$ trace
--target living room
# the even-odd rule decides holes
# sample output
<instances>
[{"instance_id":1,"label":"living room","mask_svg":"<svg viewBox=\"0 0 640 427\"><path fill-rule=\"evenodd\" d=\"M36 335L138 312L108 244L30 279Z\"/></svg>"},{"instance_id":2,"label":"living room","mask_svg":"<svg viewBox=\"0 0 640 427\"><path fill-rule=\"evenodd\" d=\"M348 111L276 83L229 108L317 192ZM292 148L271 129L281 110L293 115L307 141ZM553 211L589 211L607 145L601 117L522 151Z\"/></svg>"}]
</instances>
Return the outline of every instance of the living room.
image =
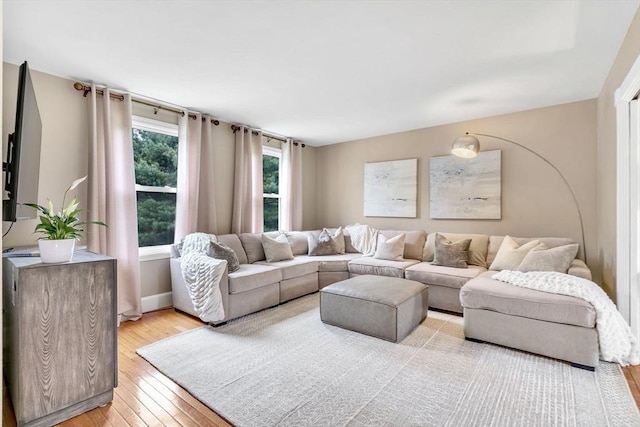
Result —
<instances>
[{"instance_id":1,"label":"living room","mask_svg":"<svg viewBox=\"0 0 640 427\"><path fill-rule=\"evenodd\" d=\"M365 78L370 67L393 68L384 58L387 48L398 49L393 58L425 55L403 47L404 37L389 38L389 45L367 48L360 57L356 51L346 64L353 63L354 71L345 66L331 67L291 80L291 85L315 85L321 74L343 73L351 85L363 84L333 104L346 104L357 113L344 117L301 108L292 120L276 117L286 99L274 98L280 88L264 89L263 82L241 81L266 98L273 97L272 116L251 115L252 108L234 111L232 104L198 109L220 120L210 135L216 146L214 161L216 230L199 230L221 235L233 232L235 133L230 126L251 123L267 135L291 137L306 144L302 151L302 231L360 223L380 229L418 230L495 235L568 237L584 246L593 279L615 301L618 293L617 250L617 128L614 96L640 55L640 14L637 1L617 2L615 26L605 19L589 21L600 26L583 29L585 16L606 12L607 2L554 2L539 10L529 2L516 2L507 12L490 2L483 2L484 13L496 12L495 22L505 21L510 15L531 27L544 21L556 32L540 45L526 45L535 41L521 32L512 45L509 36L494 28L494 39L505 43L487 51L475 46L478 70L445 69L444 74L461 75L465 84L448 83L435 91L433 81L423 96L431 101L419 112L391 114L388 110L398 107L396 93L420 92L421 84L392 72L383 82ZM25 6L22 11L17 2L4 2L3 119L3 147L14 126L19 64L28 60L43 124L39 193L40 203L63 194L72 181L89 173L89 101L73 84L94 82L162 101L164 106L191 106L190 101L181 101L180 92L198 91L200 84L186 88L180 76L165 76L164 87L155 87L153 92L138 89L135 84L104 75L100 67L79 71L86 53L61 33L42 41L44 51L51 49L51 56L63 55L52 47L60 43L70 68L62 71L47 63L47 58L15 40L22 26L39 25L32 10L40 8L39 19L55 15L56 3ZM516 141L551 160L566 177L575 194L584 225L584 242L572 194L553 170L537 157L499 139L479 137L483 151L501 150L501 218L486 220L432 219L429 196L430 158L450 155L452 141L466 132L494 135ZM411 218L387 218L363 215L364 165L368 163L417 158L417 214ZM162 251L140 250L140 299L143 313L171 306L171 278L168 249ZM520 60L530 69L543 69L566 54L589 51L589 44L612 32L606 66L584 63L572 70L575 74L556 81L541 82L514 65ZM2 240L3 248L35 245L38 237L33 231L38 220L17 221ZM399 10L386 1L373 8L382 23L385 13L410 20L412 6L421 13L434 13L427 6L404 1ZM178 124L176 113L133 102L133 115ZM277 1L277 7L252 4L268 20L290 7L304 15L304 5L299 11L290 3ZM581 72L588 74L589 94L563 92L561 86L582 79ZM162 325L175 321L179 328L192 328L198 321L170 316ZM93 32L93 18L79 17L79 31ZM247 75L257 75L261 67L271 66L261 54L256 54L256 69ZM500 56L519 42L524 47L508 61ZM304 102L322 102L322 91L337 95L328 85ZM374 103L377 97L385 105L359 113L360 106ZM75 190L83 205L88 198L87 184ZM155 46L148 58L162 58L163 50ZM446 26L452 33L460 30L451 18ZM104 12L112 18L122 12L108 7ZM364 119L378 108L380 112L373 122ZM306 3L315 13L323 2ZM345 11L368 5L350 2ZM553 92L554 96L533 95L529 86L540 93ZM342 20L336 30L344 31L350 25ZM145 370L128 359L121 364ZM476 24L479 34L492 26ZM109 62L113 53L105 50L103 61ZM317 127L329 129L322 140ZM417 71L423 80L430 80L429 73ZM455 120L446 115L450 110L460 115ZM530 14L517 14L517 7L525 8ZM423 116L422 125L416 125L415 115ZM211 5L193 4L208 12ZM514 31L516 25L505 25L504 31ZM352 130L357 137L340 138ZM319 53L323 44L312 38ZM132 390L125 377L122 389ZM233 9L223 1L219 10ZM229 95L222 89L218 89L220 99ZM566 45L574 37L582 44ZM531 104L515 102L524 97ZM235 81L231 70L227 81ZM182 83L171 89L171 81ZM544 20L556 15L557 21ZM179 395L185 403L190 397Z\"/></svg>"}]
</instances>

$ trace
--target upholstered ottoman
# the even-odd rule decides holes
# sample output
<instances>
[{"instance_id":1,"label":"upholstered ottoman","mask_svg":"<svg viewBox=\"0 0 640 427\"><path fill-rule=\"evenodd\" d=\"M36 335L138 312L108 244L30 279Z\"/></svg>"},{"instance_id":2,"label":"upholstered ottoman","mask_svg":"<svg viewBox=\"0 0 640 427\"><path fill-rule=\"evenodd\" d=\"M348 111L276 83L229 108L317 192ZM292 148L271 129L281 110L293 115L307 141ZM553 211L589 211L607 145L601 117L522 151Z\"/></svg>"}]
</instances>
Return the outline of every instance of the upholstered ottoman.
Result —
<instances>
[{"instance_id":1,"label":"upholstered ottoman","mask_svg":"<svg viewBox=\"0 0 640 427\"><path fill-rule=\"evenodd\" d=\"M404 279L381 276L363 275L335 283L320 290L320 310L321 320L325 323L394 342L398 342L408 335L412 330L426 318L428 307L428 286L418 282Z\"/></svg>"}]
</instances>

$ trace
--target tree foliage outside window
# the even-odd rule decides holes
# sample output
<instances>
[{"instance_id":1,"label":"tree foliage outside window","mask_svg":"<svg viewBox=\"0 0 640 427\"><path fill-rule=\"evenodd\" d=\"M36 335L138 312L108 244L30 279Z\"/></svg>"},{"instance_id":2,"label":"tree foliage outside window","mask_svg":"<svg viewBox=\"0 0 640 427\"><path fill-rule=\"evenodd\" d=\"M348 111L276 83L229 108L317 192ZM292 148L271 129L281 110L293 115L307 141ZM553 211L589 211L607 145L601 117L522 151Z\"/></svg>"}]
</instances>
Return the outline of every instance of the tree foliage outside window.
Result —
<instances>
[{"instance_id":1,"label":"tree foliage outside window","mask_svg":"<svg viewBox=\"0 0 640 427\"><path fill-rule=\"evenodd\" d=\"M175 223L178 146L178 137L171 135L134 128L133 133L133 140L135 175L137 188L138 247L164 245L172 243L174 239Z\"/></svg>"},{"instance_id":2,"label":"tree foliage outside window","mask_svg":"<svg viewBox=\"0 0 640 427\"><path fill-rule=\"evenodd\" d=\"M268 154L263 154L263 192L264 196L263 201L264 231L275 231L279 229L279 174L280 158L276 156Z\"/></svg>"}]
</instances>

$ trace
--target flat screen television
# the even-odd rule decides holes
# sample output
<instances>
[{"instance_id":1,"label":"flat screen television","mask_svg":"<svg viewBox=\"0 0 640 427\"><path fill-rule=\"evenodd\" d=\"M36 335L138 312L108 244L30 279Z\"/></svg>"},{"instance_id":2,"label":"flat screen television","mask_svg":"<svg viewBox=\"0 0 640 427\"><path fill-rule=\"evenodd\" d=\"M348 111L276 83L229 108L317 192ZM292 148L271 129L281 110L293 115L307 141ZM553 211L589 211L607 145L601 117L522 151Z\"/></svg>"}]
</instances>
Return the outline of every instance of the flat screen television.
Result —
<instances>
[{"instance_id":1,"label":"flat screen television","mask_svg":"<svg viewBox=\"0 0 640 427\"><path fill-rule=\"evenodd\" d=\"M5 175L5 196L3 200L3 221L13 222L24 219L35 219L37 215L36 210L23 205L21 203L37 203L39 179L42 125L32 81L27 61L20 66L19 74L16 116L14 132L9 134L7 148L7 161L3 163L3 171Z\"/></svg>"}]
</instances>

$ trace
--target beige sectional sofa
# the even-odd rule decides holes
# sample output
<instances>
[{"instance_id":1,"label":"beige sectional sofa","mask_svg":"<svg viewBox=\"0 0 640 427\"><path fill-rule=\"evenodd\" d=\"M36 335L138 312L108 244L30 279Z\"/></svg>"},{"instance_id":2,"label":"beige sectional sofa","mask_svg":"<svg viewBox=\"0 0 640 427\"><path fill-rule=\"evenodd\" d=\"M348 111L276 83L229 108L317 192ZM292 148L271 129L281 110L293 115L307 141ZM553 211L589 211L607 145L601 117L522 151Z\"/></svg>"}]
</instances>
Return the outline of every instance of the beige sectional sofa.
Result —
<instances>
[{"instance_id":1,"label":"beige sectional sofa","mask_svg":"<svg viewBox=\"0 0 640 427\"><path fill-rule=\"evenodd\" d=\"M295 259L270 263L265 260L261 234L237 234L218 235L216 239L234 250L240 262L240 270L225 275L220 284L226 316L224 321L239 317L316 291L332 283L352 277L367 274L411 279L429 285L429 307L463 313L459 290L470 280L483 276L487 280L484 274L495 257L504 236L491 236L479 234L442 233L451 240L472 238L469 254L471 264L466 268L456 268L433 265L434 233L427 234L424 230L403 231L399 230L380 230L380 234L390 238L405 232L403 260L394 261L364 256L351 245L350 237L345 230L345 253L340 255L309 256L307 238L309 232L286 232ZM174 305L176 309L196 315L185 287L180 268L180 258L171 258L171 265ZM575 259L567 273L591 279L591 272L581 259ZM549 248L572 243L571 239L557 238L541 238ZM270 236L278 236L278 232L266 233ZM519 239L523 242L531 239Z\"/></svg>"}]
</instances>

